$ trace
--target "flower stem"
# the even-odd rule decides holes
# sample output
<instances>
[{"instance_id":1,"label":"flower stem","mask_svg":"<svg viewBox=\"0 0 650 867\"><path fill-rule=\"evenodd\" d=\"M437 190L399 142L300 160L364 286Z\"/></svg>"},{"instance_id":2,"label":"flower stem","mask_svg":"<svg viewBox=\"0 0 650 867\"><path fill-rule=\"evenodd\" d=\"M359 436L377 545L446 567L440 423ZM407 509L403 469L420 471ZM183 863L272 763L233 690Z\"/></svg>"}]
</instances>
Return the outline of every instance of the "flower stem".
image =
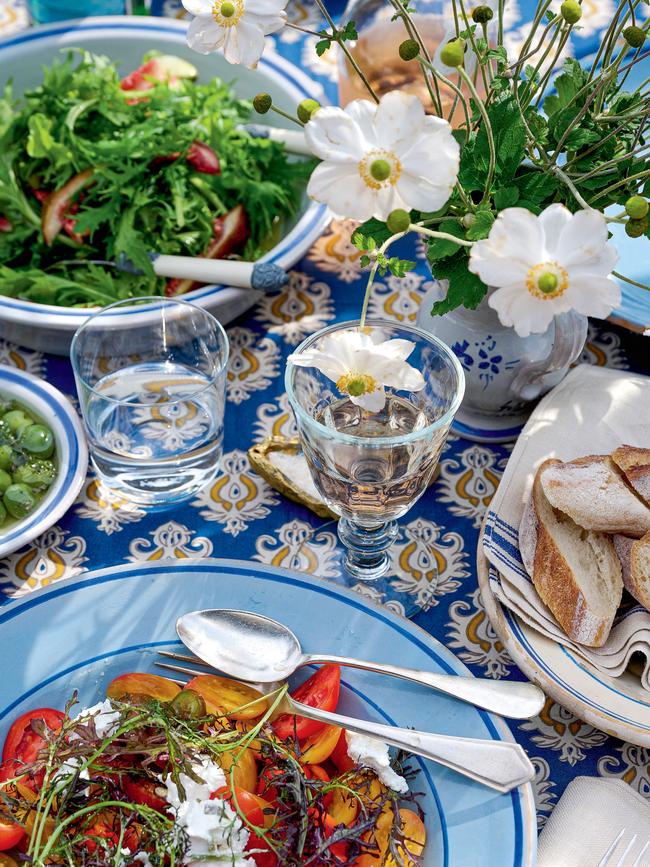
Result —
<instances>
[{"instance_id":1,"label":"flower stem","mask_svg":"<svg viewBox=\"0 0 650 867\"><path fill-rule=\"evenodd\" d=\"M340 46L350 64L365 86L374 101L379 104L379 98L373 88L365 74L353 56L345 42L341 39L339 31L335 23L322 0L316 0L316 4L332 30L332 37L336 43Z\"/></svg>"},{"instance_id":2,"label":"flower stem","mask_svg":"<svg viewBox=\"0 0 650 867\"><path fill-rule=\"evenodd\" d=\"M296 124L302 128L305 126L300 120L274 105L271 105L271 110L275 112L275 113Z\"/></svg>"},{"instance_id":3,"label":"flower stem","mask_svg":"<svg viewBox=\"0 0 650 867\"><path fill-rule=\"evenodd\" d=\"M322 38L322 34L318 32L291 22L287 21L285 25L287 27L306 34L320 38Z\"/></svg>"},{"instance_id":4,"label":"flower stem","mask_svg":"<svg viewBox=\"0 0 650 867\"><path fill-rule=\"evenodd\" d=\"M616 271L612 271L612 275L625 282L636 287L643 289L650 292L650 285L645 284L634 280Z\"/></svg>"},{"instance_id":5,"label":"flower stem","mask_svg":"<svg viewBox=\"0 0 650 867\"><path fill-rule=\"evenodd\" d=\"M410 225L409 230L428 237L437 238L450 241L461 246L472 247L474 242L463 239L450 234L449 233L437 231L426 228L420 223Z\"/></svg>"},{"instance_id":6,"label":"flower stem","mask_svg":"<svg viewBox=\"0 0 650 867\"><path fill-rule=\"evenodd\" d=\"M359 328L362 329L365 325L370 294L379 265L379 257L383 255L392 243L408 234L408 230L393 235L386 240L377 250L375 254L375 258L369 274L367 283L360 317Z\"/></svg>"},{"instance_id":7,"label":"flower stem","mask_svg":"<svg viewBox=\"0 0 650 867\"><path fill-rule=\"evenodd\" d=\"M580 206L584 209L591 210L592 208L582 196L566 173L556 165L551 167L551 172L561 179L569 189Z\"/></svg>"},{"instance_id":8,"label":"flower stem","mask_svg":"<svg viewBox=\"0 0 650 867\"><path fill-rule=\"evenodd\" d=\"M459 74L468 87L474 99L476 105L482 117L485 126L489 150L489 163L485 189L482 201L486 201L489 197L495 171L496 163L496 151L492 127L490 120L484 105L470 77L461 65L458 69Z\"/></svg>"},{"instance_id":9,"label":"flower stem","mask_svg":"<svg viewBox=\"0 0 650 867\"><path fill-rule=\"evenodd\" d=\"M471 124L466 99L461 89L439 71L435 67L432 62L420 56L417 58L420 65L428 68L436 79L438 79L456 94L457 100L461 101L465 116L466 126L466 142L468 141L471 130Z\"/></svg>"},{"instance_id":10,"label":"flower stem","mask_svg":"<svg viewBox=\"0 0 650 867\"><path fill-rule=\"evenodd\" d=\"M422 54L427 61L431 59L426 43L419 30L406 8L397 0L390 0L391 4L403 22L409 36L419 43ZM442 117L442 102L437 82L434 77L435 94L431 86L431 82L428 75L422 70L423 75L433 107L438 116Z\"/></svg>"}]
</instances>

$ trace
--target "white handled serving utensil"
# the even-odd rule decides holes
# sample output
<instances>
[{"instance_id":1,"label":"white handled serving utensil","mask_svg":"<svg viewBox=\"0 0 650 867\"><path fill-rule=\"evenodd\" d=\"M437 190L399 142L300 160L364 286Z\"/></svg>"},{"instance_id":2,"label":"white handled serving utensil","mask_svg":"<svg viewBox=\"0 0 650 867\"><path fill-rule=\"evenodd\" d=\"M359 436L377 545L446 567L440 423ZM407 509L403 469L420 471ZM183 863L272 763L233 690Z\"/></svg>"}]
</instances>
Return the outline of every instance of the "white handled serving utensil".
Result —
<instances>
[{"instance_id":1,"label":"white handled serving utensil","mask_svg":"<svg viewBox=\"0 0 650 867\"><path fill-rule=\"evenodd\" d=\"M541 711L545 700L544 693L536 686L530 683L491 680L442 674L339 656L303 653L299 640L289 628L272 619L252 612L224 609L213 609L188 613L178 618L176 628L180 639L194 654L214 668L241 680L258 683L267 683L285 680L299 668L306 665L334 663L398 677L428 687L484 709L507 717L525 719L535 716Z\"/></svg>"},{"instance_id":2,"label":"white handled serving utensil","mask_svg":"<svg viewBox=\"0 0 650 867\"><path fill-rule=\"evenodd\" d=\"M278 712L295 714L377 739L445 766L470 779L503 793L507 792L534 779L535 770L522 747L514 743L446 736L381 724L328 712L297 702L287 694L278 707ZM203 672L182 666L168 663L157 663L160 667L194 677ZM198 665L206 665L205 661L161 651L164 656L188 661ZM239 652L240 646L232 651Z\"/></svg>"}]
</instances>

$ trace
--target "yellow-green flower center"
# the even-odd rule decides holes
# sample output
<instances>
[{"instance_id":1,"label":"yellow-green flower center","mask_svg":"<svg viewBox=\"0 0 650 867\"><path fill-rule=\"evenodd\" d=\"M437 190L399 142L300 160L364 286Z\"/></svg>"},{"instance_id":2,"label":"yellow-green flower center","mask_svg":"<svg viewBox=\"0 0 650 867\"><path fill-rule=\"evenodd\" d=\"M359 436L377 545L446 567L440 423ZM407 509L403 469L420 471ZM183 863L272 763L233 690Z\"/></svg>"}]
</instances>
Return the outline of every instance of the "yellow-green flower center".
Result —
<instances>
[{"instance_id":1,"label":"yellow-green flower center","mask_svg":"<svg viewBox=\"0 0 650 867\"><path fill-rule=\"evenodd\" d=\"M569 284L568 272L556 262L544 262L530 268L526 276L526 287L533 296L541 300L549 300L557 298L564 294Z\"/></svg>"},{"instance_id":2,"label":"yellow-green flower center","mask_svg":"<svg viewBox=\"0 0 650 867\"><path fill-rule=\"evenodd\" d=\"M369 152L358 164L359 173L366 184L372 189L377 190L387 185L394 185L401 175L402 167L397 155L391 151L378 150Z\"/></svg>"},{"instance_id":3,"label":"yellow-green flower center","mask_svg":"<svg viewBox=\"0 0 650 867\"><path fill-rule=\"evenodd\" d=\"M216 23L223 27L231 27L237 24L243 15L244 9L244 0L224 0L218 1L213 4L212 16Z\"/></svg>"},{"instance_id":4,"label":"yellow-green flower center","mask_svg":"<svg viewBox=\"0 0 650 867\"><path fill-rule=\"evenodd\" d=\"M336 383L337 389L343 394L348 394L353 397L357 397L374 392L377 388L377 384L373 377L367 374L353 372L344 375L339 378Z\"/></svg>"}]
</instances>

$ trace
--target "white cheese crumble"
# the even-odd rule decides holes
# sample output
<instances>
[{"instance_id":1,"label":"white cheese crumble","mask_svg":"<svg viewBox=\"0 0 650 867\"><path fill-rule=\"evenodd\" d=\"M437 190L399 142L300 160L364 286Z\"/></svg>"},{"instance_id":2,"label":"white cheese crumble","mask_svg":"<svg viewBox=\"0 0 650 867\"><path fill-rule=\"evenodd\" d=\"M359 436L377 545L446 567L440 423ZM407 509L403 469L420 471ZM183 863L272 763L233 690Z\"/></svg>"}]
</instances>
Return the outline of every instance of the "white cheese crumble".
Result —
<instances>
[{"instance_id":1,"label":"white cheese crumble","mask_svg":"<svg viewBox=\"0 0 650 867\"><path fill-rule=\"evenodd\" d=\"M167 799L174 811L177 824L185 830L190 840L190 845L186 856L188 867L202 867L207 863L219 863L237 867L255 867L255 862L243 854L250 835L240 818L227 802L218 798L210 801L210 794L226 785L226 778L222 769L207 757L191 766L193 771L205 783L199 783L184 774L180 774L180 781L185 791L186 800L181 800L177 786L171 778L166 781Z\"/></svg>"},{"instance_id":2,"label":"white cheese crumble","mask_svg":"<svg viewBox=\"0 0 650 867\"><path fill-rule=\"evenodd\" d=\"M408 784L404 778L396 773L391 767L388 745L378 739L348 731L346 731L347 752L350 758L357 764L371 769L375 772L382 783L394 791L400 793L408 793Z\"/></svg>"},{"instance_id":3,"label":"white cheese crumble","mask_svg":"<svg viewBox=\"0 0 650 867\"><path fill-rule=\"evenodd\" d=\"M115 732L120 717L120 713L114 710L110 700L107 699L88 708L81 709L77 715L76 719L82 722L87 720L90 717L94 717L95 727L98 737L102 738Z\"/></svg>"}]
</instances>

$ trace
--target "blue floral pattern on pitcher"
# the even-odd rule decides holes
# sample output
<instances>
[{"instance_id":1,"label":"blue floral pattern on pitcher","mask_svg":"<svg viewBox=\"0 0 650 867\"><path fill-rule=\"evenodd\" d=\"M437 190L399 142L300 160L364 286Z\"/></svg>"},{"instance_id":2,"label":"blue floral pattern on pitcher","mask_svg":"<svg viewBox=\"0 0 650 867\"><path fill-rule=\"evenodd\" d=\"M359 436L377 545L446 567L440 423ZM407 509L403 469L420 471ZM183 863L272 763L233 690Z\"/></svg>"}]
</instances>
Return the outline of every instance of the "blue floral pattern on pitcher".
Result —
<instances>
[{"instance_id":1,"label":"blue floral pattern on pitcher","mask_svg":"<svg viewBox=\"0 0 650 867\"><path fill-rule=\"evenodd\" d=\"M451 347L465 370L469 372L474 365L479 372L478 376L483 383L483 389L487 388L501 370L510 370L520 362L520 358L505 361L502 354L497 351L497 340L489 334L482 340L471 343L467 340L457 341ZM471 351L475 354L470 353L470 346L476 347Z\"/></svg>"}]
</instances>

